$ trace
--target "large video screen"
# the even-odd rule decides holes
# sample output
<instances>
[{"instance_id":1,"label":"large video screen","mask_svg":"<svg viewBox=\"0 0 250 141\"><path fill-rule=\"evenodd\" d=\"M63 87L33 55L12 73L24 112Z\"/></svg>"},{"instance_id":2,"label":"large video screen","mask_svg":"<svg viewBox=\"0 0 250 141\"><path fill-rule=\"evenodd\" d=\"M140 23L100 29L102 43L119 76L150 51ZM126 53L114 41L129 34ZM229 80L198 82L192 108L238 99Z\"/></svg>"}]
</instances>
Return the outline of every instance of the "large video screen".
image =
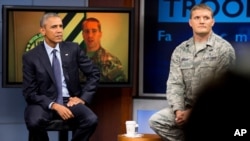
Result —
<instances>
[{"instance_id":1,"label":"large video screen","mask_svg":"<svg viewBox=\"0 0 250 141\"><path fill-rule=\"evenodd\" d=\"M119 60L119 70L113 66L107 66L112 63L105 63L105 66L102 66L102 62L100 61L96 63L100 69L101 73L105 74L105 78L101 76L100 86L117 87L132 87L132 60L133 30L133 8L100 8L78 7L62 7L58 6L56 7L50 6L19 6L3 5L3 16L2 14L3 22L2 30L3 44L2 43L3 51L3 87L21 87L22 81L22 54L32 49L43 40L43 36L39 33L40 25L39 26L40 19L45 12L55 12L62 18L64 29L64 40L67 41L77 42L80 46L80 47L86 51L86 44L83 36L82 27L82 22L86 19L90 17L96 18L100 21L102 34L101 39L101 47L105 49L109 53L115 56L117 63ZM83 84L84 82L84 76L80 76ZM106 59L110 62L115 61L113 60L109 61L110 57ZM121 77L120 76L124 77L118 80L117 77Z\"/></svg>"},{"instance_id":2,"label":"large video screen","mask_svg":"<svg viewBox=\"0 0 250 141\"><path fill-rule=\"evenodd\" d=\"M188 23L191 8L196 4L201 3L206 3L213 9L215 17L215 24L213 28L213 31L231 43L235 49L237 58L246 48L250 48L250 2L247 0L224 0L220 1L216 0L179 0L181 1L173 0L156 0L152 2L151 0L141 0L140 3L140 42L140 58L139 95L141 96L166 97L166 82L168 78L171 55L176 46L185 40L189 39L192 35L192 30Z\"/></svg>"}]
</instances>

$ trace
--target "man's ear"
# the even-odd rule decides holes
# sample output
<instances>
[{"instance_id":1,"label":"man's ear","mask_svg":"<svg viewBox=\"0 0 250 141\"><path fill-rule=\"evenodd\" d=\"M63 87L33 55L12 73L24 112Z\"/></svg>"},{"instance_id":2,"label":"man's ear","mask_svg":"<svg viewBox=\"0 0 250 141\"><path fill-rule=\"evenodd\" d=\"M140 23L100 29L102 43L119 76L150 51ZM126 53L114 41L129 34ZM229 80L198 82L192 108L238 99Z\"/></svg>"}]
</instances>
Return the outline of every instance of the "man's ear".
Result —
<instances>
[{"instance_id":1,"label":"man's ear","mask_svg":"<svg viewBox=\"0 0 250 141\"><path fill-rule=\"evenodd\" d=\"M188 22L190 27L192 27L191 20L189 18L189 22Z\"/></svg>"},{"instance_id":2,"label":"man's ear","mask_svg":"<svg viewBox=\"0 0 250 141\"><path fill-rule=\"evenodd\" d=\"M45 29L44 28L40 28L40 32L44 37L45 33Z\"/></svg>"},{"instance_id":3,"label":"man's ear","mask_svg":"<svg viewBox=\"0 0 250 141\"><path fill-rule=\"evenodd\" d=\"M215 19L213 17L213 21L212 25L213 27L215 23Z\"/></svg>"}]
</instances>

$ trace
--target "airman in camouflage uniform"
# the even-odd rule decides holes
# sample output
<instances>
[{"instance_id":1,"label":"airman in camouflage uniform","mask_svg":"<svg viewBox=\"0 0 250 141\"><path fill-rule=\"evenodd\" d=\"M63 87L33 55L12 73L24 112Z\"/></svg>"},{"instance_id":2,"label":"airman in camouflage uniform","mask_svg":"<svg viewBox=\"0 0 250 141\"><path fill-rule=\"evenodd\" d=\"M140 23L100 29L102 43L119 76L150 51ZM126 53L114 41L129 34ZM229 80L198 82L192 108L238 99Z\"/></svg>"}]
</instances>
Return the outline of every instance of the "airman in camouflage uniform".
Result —
<instances>
[{"instance_id":1,"label":"airman in camouflage uniform","mask_svg":"<svg viewBox=\"0 0 250 141\"><path fill-rule=\"evenodd\" d=\"M194 36L188 40L181 43L174 51L171 58L169 78L168 77L166 95L169 107L161 110L152 115L149 120L150 127L166 141L183 141L185 137L184 136L182 128L187 119L190 112L197 96L196 93L201 87L203 83L207 81L215 78L224 72L228 69L234 64L235 60L235 53L234 49L231 44L219 36L212 32L212 27L214 23L212 11L206 4L201 4L196 6L191 10L191 14L189 23L193 30Z\"/></svg>"},{"instance_id":2,"label":"airman in camouflage uniform","mask_svg":"<svg viewBox=\"0 0 250 141\"><path fill-rule=\"evenodd\" d=\"M82 24L82 35L84 39L84 42L86 47L84 49L86 50L87 54L99 68L101 73L101 77L100 81L103 82L126 82L127 79L123 69L121 61L115 56L113 55L102 47L100 42L102 34L100 21L97 19L92 17L84 20Z\"/></svg>"}]
</instances>

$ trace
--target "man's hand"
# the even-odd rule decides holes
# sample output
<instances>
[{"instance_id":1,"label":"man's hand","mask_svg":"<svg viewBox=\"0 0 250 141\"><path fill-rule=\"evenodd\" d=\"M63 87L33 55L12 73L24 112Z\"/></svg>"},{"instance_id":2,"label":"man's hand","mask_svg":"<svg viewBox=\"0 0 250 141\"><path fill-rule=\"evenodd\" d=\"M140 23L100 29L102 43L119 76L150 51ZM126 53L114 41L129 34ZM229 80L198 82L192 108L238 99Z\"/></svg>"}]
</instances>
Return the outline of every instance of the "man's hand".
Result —
<instances>
[{"instance_id":1,"label":"man's hand","mask_svg":"<svg viewBox=\"0 0 250 141\"><path fill-rule=\"evenodd\" d=\"M60 116L63 120L67 120L74 117L74 116L70 110L66 107L63 105L61 105L57 103L53 103L51 109L56 111Z\"/></svg>"},{"instance_id":2,"label":"man's hand","mask_svg":"<svg viewBox=\"0 0 250 141\"><path fill-rule=\"evenodd\" d=\"M189 115L191 111L191 109L186 109L188 110L180 111L182 110L178 110L174 113L176 113L176 116L175 121L178 126L182 126L185 122L186 124L186 122L188 119Z\"/></svg>"},{"instance_id":3,"label":"man's hand","mask_svg":"<svg viewBox=\"0 0 250 141\"><path fill-rule=\"evenodd\" d=\"M77 97L70 97L68 102L67 105L69 107L71 107L75 105L80 103L85 104L85 103L86 102L81 99Z\"/></svg>"}]
</instances>

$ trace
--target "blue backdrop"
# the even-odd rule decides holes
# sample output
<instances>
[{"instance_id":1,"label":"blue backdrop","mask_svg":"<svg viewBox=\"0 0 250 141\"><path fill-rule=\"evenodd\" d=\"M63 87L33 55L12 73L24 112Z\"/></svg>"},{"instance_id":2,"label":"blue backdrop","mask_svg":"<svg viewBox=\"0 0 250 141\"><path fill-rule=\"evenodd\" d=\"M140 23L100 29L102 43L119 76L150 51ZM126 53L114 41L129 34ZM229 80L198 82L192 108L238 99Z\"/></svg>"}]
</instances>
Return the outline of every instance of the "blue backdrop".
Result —
<instances>
[{"instance_id":1,"label":"blue backdrop","mask_svg":"<svg viewBox=\"0 0 250 141\"><path fill-rule=\"evenodd\" d=\"M215 17L215 24L213 28L213 31L227 40L232 44L238 57L244 49L250 47L249 39L250 41L250 2L246 0L229 1L205 0L185 0L181 1L171 0L158 0L153 3L149 0L144 0L144 7L144 12L141 13L144 26L144 34L140 36L143 44L140 48L141 57L143 63L140 68L140 88L140 96L159 96L165 97L166 86L166 82L168 78L169 68L171 55L176 46L185 40L186 40L192 36L192 30L188 23L191 7L196 4L204 2L210 6L211 6L214 11Z\"/></svg>"}]
</instances>

